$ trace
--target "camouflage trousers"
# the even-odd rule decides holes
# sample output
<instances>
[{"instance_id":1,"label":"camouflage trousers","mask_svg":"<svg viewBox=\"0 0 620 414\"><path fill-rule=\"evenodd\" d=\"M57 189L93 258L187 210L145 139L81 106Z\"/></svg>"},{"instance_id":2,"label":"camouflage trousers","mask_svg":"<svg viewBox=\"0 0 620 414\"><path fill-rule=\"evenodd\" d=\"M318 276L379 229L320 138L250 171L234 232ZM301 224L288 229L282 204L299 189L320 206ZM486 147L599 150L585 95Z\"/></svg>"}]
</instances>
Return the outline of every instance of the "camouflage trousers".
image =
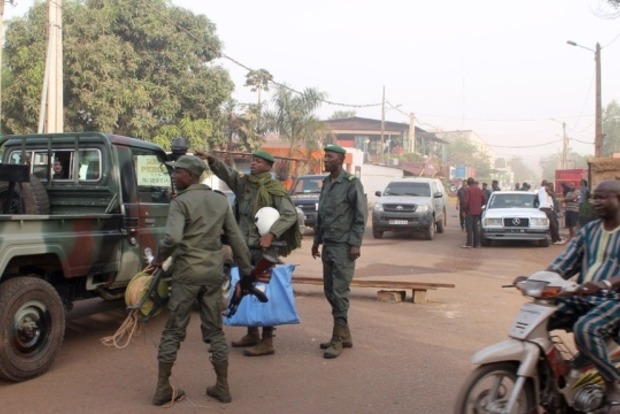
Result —
<instances>
[{"instance_id":1,"label":"camouflage trousers","mask_svg":"<svg viewBox=\"0 0 620 414\"><path fill-rule=\"evenodd\" d=\"M332 315L336 324L348 325L348 316L350 289L350 285L354 275L355 265L355 261L351 259L350 255L351 245L344 243L339 244L327 244L323 246L321 255L323 266L323 283L325 296L332 308Z\"/></svg>"},{"instance_id":2,"label":"camouflage trousers","mask_svg":"<svg viewBox=\"0 0 620 414\"><path fill-rule=\"evenodd\" d=\"M190 321L191 313L196 303L198 304L201 323L202 340L210 345L211 359L216 362L228 361L228 347L223 329L222 314L222 284L212 285L190 285L173 282L168 307L170 314L160 341L158 357L159 362L170 363L175 362L180 344L185 340L187 327Z\"/></svg>"}]
</instances>

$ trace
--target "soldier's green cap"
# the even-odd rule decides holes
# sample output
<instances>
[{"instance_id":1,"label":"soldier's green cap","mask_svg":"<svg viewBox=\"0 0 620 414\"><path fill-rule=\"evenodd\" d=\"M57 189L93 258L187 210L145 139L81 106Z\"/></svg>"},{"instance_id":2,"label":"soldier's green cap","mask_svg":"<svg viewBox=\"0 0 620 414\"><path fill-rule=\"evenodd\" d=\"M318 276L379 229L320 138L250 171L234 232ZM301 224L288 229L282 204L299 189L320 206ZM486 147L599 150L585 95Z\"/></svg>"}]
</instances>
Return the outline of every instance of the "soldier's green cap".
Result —
<instances>
[{"instance_id":1,"label":"soldier's green cap","mask_svg":"<svg viewBox=\"0 0 620 414\"><path fill-rule=\"evenodd\" d=\"M184 155L179 157L176 161L166 162L166 164L176 169L181 168L189 171L193 174L199 176L205 171L206 167L205 163L201 159L196 156L192 155Z\"/></svg>"},{"instance_id":2,"label":"soldier's green cap","mask_svg":"<svg viewBox=\"0 0 620 414\"><path fill-rule=\"evenodd\" d=\"M252 154L254 158L255 157L263 159L271 163L274 163L275 159L272 155L264 151L262 151L258 150L260 151L256 151Z\"/></svg>"},{"instance_id":3,"label":"soldier's green cap","mask_svg":"<svg viewBox=\"0 0 620 414\"><path fill-rule=\"evenodd\" d=\"M330 145L325 146L324 151L327 151L342 154L346 154L346 150L342 147L337 145L330 144Z\"/></svg>"}]
</instances>

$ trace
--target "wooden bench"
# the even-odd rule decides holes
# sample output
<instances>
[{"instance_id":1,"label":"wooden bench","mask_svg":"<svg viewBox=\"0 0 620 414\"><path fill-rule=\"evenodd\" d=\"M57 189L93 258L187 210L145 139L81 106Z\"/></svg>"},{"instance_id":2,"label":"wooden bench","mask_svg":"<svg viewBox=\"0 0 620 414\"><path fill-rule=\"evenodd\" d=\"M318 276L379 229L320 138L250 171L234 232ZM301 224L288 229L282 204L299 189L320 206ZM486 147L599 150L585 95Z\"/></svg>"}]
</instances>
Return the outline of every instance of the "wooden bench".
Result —
<instances>
[{"instance_id":1,"label":"wooden bench","mask_svg":"<svg viewBox=\"0 0 620 414\"><path fill-rule=\"evenodd\" d=\"M455 288L455 284L441 283L411 282L399 281L377 280L357 279L353 279L350 286L353 287L359 287L376 288L394 290L412 290L412 303L426 303L426 292L429 290L435 290L439 288ZM293 283L317 285L323 286L323 280L315 277L293 276L292 279Z\"/></svg>"}]
</instances>

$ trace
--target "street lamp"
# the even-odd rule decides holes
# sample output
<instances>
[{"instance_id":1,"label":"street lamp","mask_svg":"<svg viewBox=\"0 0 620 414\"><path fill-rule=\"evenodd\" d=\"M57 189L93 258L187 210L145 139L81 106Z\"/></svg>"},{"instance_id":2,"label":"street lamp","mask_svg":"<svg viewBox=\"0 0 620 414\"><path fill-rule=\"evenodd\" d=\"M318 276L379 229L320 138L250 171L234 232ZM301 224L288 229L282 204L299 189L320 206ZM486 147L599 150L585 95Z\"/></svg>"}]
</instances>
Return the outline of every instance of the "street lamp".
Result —
<instances>
[{"instance_id":1,"label":"street lamp","mask_svg":"<svg viewBox=\"0 0 620 414\"><path fill-rule=\"evenodd\" d=\"M594 52L595 57L596 75L596 88L595 111L595 157L601 157L603 142L602 125L602 116L601 93L601 63L600 52L601 48L598 42L596 43L595 50L581 45L569 40L567 44L585 49Z\"/></svg>"},{"instance_id":2,"label":"street lamp","mask_svg":"<svg viewBox=\"0 0 620 414\"><path fill-rule=\"evenodd\" d=\"M551 120L556 122L561 123L563 130L563 146L561 162L561 169L567 169L568 159L568 137L566 133L566 124L565 122L561 122L556 119L552 118L548 118Z\"/></svg>"}]
</instances>

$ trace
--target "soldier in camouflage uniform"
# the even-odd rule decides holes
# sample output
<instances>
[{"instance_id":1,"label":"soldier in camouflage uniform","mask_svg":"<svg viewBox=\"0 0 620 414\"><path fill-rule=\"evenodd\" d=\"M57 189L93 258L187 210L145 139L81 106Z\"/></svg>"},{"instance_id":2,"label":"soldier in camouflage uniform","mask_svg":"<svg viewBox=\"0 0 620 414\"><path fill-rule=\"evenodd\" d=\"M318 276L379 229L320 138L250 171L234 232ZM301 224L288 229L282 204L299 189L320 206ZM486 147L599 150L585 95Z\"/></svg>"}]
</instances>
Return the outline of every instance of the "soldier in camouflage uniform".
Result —
<instances>
[{"instance_id":1,"label":"soldier in camouflage uniform","mask_svg":"<svg viewBox=\"0 0 620 414\"><path fill-rule=\"evenodd\" d=\"M325 170L331 174L325 178L320 196L317 221L311 253L313 258L322 257L323 268L324 293L331 306L334 325L331 341L319 344L324 351L324 358L330 359L338 357L343 348L352 348L352 339L348 323L350 284L354 276L355 260L359 258L367 214L367 204L362 184L359 179L343 170L343 164L346 152L342 147L328 144L325 148ZM323 245L322 254L318 251L321 244Z\"/></svg>"},{"instance_id":2,"label":"soldier in camouflage uniform","mask_svg":"<svg viewBox=\"0 0 620 414\"><path fill-rule=\"evenodd\" d=\"M206 393L222 402L231 402L228 384L228 347L222 326L222 291L224 255L221 238L225 234L232 249L234 258L243 277L249 277L251 268L249 252L226 198L200 182L200 178L206 167L203 161L194 156L184 155L174 162L166 163L174 168L173 179L178 193L171 202L167 221L166 234L160 243L154 265L159 266L171 255L174 259L172 267L172 287L168 305L170 313L160 342L158 356L159 365L158 382L153 401L154 405L162 405L182 399L184 391L170 387L169 378L181 343L185 338L191 312L196 302L199 306L203 341L210 345L211 361L217 376L216 386L207 387Z\"/></svg>"},{"instance_id":3,"label":"soldier in camouflage uniform","mask_svg":"<svg viewBox=\"0 0 620 414\"><path fill-rule=\"evenodd\" d=\"M264 151L257 151L253 153L249 176L243 174L227 165L213 156L202 151L195 151L196 155L207 160L212 171L217 177L226 183L236 196L236 214L240 229L250 249L253 264L257 263L264 254L276 258L280 255L285 256L301 245L301 236L297 220L297 213L294 205L287 192L279 181L272 178L271 169L275 160L272 155ZM261 339L258 327L248 327L247 334L238 341L233 341L231 345L235 347L252 347L243 351L245 356L258 356L274 354L273 339L274 327L264 326ZM271 227L268 234L260 236L256 224L255 214L261 207L272 207L278 210L280 217ZM286 245L276 248L271 244L276 240L283 240Z\"/></svg>"}]
</instances>

